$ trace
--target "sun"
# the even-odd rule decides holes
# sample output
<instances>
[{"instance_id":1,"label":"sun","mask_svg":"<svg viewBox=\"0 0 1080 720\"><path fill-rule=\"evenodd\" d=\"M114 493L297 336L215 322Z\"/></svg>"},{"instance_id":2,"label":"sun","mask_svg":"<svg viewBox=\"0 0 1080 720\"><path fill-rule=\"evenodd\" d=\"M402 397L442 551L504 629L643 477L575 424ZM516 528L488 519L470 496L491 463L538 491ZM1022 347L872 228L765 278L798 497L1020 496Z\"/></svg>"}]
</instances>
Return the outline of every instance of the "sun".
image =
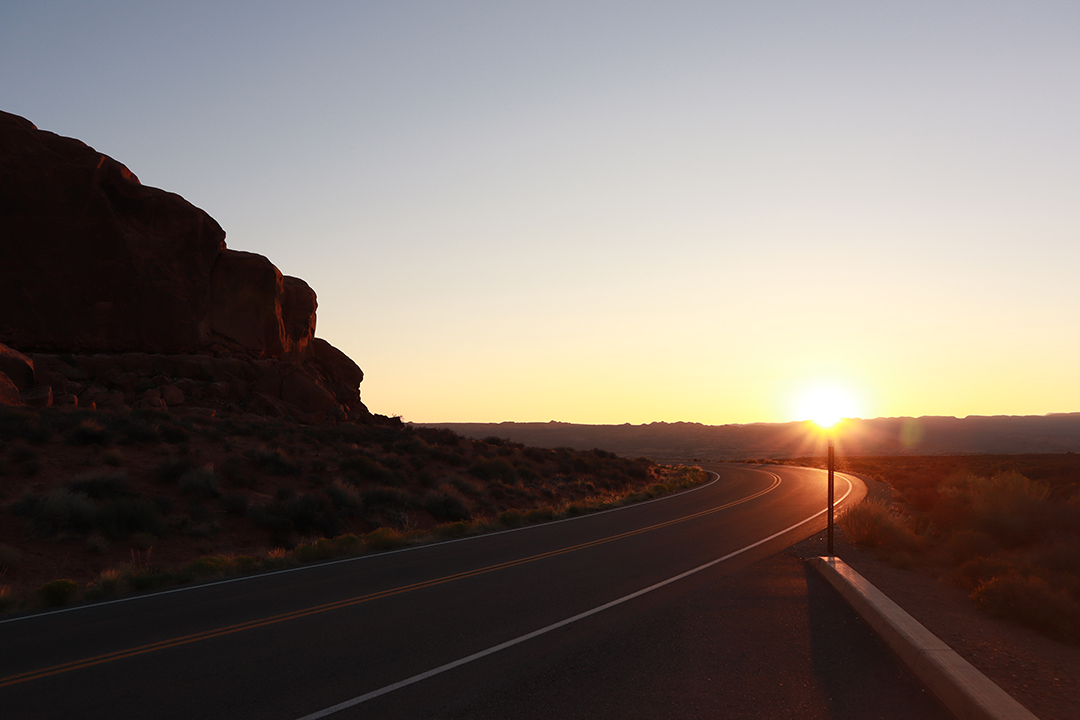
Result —
<instances>
[{"instance_id":1,"label":"sun","mask_svg":"<svg viewBox=\"0 0 1080 720\"><path fill-rule=\"evenodd\" d=\"M835 386L818 386L807 390L800 395L796 403L796 412L799 420L810 420L822 428L829 429L842 419L858 416L858 402L854 395L847 389Z\"/></svg>"}]
</instances>

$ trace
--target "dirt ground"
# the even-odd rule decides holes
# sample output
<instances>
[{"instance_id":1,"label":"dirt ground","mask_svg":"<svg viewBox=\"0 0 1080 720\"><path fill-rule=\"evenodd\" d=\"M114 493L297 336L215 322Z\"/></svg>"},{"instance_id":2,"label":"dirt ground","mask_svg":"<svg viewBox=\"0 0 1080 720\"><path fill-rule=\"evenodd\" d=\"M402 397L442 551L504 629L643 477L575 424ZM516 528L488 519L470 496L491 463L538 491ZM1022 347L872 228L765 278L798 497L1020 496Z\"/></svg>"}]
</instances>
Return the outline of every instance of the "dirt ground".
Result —
<instances>
[{"instance_id":1,"label":"dirt ground","mask_svg":"<svg viewBox=\"0 0 1080 720\"><path fill-rule=\"evenodd\" d=\"M979 610L962 589L920 572L900 570L878 561L872 553L854 546L846 541L838 527L833 546L837 555L974 666L1042 720L1075 720L1080 714L1080 647L1062 643L1013 622L995 619ZM791 551L803 559L826 554L825 532L791 547ZM891 488L884 484L867 481L871 496L891 497Z\"/></svg>"}]
</instances>

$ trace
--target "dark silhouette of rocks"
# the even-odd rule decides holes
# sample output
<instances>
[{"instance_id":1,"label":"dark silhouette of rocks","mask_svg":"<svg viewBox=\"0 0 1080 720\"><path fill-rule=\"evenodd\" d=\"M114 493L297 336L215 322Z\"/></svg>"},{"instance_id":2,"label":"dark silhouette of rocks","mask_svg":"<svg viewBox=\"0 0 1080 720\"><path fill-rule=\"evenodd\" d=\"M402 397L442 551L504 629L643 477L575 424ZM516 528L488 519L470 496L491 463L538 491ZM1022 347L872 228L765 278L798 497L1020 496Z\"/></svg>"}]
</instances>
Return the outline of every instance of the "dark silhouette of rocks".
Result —
<instances>
[{"instance_id":1,"label":"dark silhouette of rocks","mask_svg":"<svg viewBox=\"0 0 1080 720\"><path fill-rule=\"evenodd\" d=\"M48 405L216 409L296 417L308 420L371 419L358 394L363 372L345 355L315 336L317 300L314 291L301 279L285 276L264 256L226 248L224 231L213 218L178 195L143 185L124 165L77 140L42 131L24 118L0 111L0 389L0 404Z\"/></svg>"}]
</instances>

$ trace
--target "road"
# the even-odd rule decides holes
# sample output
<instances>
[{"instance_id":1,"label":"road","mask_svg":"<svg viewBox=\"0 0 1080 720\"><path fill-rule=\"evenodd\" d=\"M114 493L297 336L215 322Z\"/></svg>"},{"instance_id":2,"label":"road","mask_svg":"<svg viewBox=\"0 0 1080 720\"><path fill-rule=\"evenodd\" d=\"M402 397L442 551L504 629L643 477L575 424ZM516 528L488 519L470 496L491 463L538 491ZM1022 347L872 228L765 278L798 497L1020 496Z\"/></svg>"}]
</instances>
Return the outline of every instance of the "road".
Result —
<instances>
[{"instance_id":1,"label":"road","mask_svg":"<svg viewBox=\"0 0 1080 720\"><path fill-rule=\"evenodd\" d=\"M833 592L781 550L825 527L825 474L818 470L772 466L716 465L717 480L693 491L613 511L545 525L0 622L0 707L4 718L278 718L713 717L938 717L939 710ZM851 503L866 493L861 482L837 475L837 497Z\"/></svg>"}]
</instances>

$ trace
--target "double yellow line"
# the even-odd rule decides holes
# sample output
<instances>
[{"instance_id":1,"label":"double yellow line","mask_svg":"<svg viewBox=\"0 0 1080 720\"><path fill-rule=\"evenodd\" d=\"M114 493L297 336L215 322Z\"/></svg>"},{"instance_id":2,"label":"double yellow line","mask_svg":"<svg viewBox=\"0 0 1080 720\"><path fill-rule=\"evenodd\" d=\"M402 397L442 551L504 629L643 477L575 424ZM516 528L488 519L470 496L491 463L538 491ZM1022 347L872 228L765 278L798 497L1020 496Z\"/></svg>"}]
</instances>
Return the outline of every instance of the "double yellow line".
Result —
<instances>
[{"instance_id":1,"label":"double yellow line","mask_svg":"<svg viewBox=\"0 0 1080 720\"><path fill-rule=\"evenodd\" d=\"M187 644L266 626L427 588L578 551L663 528L718 512L754 499L771 491L780 484L780 477L773 475L774 481L769 487L735 501L689 515L638 529L560 549L537 554L480 568L346 599L165 640L0 678L0 688Z\"/></svg>"}]
</instances>

